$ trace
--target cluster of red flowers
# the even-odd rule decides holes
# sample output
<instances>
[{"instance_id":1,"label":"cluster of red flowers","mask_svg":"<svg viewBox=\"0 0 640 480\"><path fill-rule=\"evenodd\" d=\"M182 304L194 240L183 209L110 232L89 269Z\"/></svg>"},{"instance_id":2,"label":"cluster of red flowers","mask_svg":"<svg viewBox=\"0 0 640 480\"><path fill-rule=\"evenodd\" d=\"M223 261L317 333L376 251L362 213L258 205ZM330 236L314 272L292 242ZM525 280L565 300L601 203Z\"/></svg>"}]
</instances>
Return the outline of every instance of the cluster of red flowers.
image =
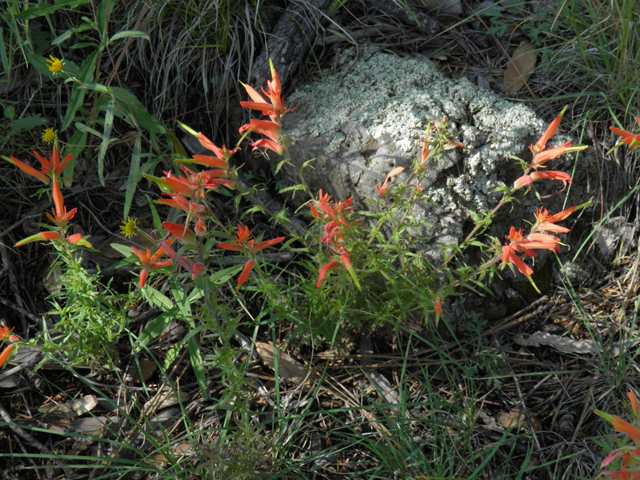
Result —
<instances>
[{"instance_id":1,"label":"cluster of red flowers","mask_svg":"<svg viewBox=\"0 0 640 480\"><path fill-rule=\"evenodd\" d=\"M502 248L502 267L508 264L512 264L516 266L519 272L528 277L535 272L523 262L521 258L538 256L532 250L546 250L559 252L560 238L543 232L568 233L569 229L554 224L565 219L575 211L575 206L554 215L549 215L546 209L540 207L536 213L536 222L533 226L530 234L524 236L522 231L511 227L509 234L504 237L509 241ZM538 169L546 169L545 163L571 151L584 150L586 146L572 146L570 141L558 147L546 149L547 142L554 136L558 130L564 111L554 119L540 139L534 145L529 147L533 155L532 163L526 166L525 174L516 180L513 191L528 185L530 189L533 182L542 179L563 181L565 188L567 183L571 184L571 178L567 173L556 171L550 171L538 172ZM517 256L519 252L523 257Z\"/></svg>"},{"instance_id":2,"label":"cluster of red flowers","mask_svg":"<svg viewBox=\"0 0 640 480\"><path fill-rule=\"evenodd\" d=\"M620 469L616 471L605 471L600 474L608 476L614 480L640 480L640 472L638 468L640 456L640 429L621 419L619 416L607 414L594 409L594 413L611 423L617 432L626 434L636 444L631 446L626 446L613 450L609 454L602 462L600 468L608 467L615 459L622 458ZM640 416L640 405L634 393L628 392L628 396L633 413L637 420ZM629 467L634 467L633 470Z\"/></svg>"},{"instance_id":3,"label":"cluster of red flowers","mask_svg":"<svg viewBox=\"0 0 640 480\"><path fill-rule=\"evenodd\" d=\"M325 265L319 269L319 277L316 288L320 288L322 281L326 278L328 271L338 268L342 263L360 290L360 286L356 274L350 259L351 252L347 249L345 238L346 234L352 230L352 226L345 218L345 214L351 210L350 206L353 201L353 197L341 202L331 204L329 194L323 194L321 189L319 192L319 200L313 204L309 205L314 218L325 221L324 232L321 242L327 245L329 250L332 254L331 258L338 257L340 261L331 260Z\"/></svg>"},{"instance_id":4,"label":"cluster of red flowers","mask_svg":"<svg viewBox=\"0 0 640 480\"><path fill-rule=\"evenodd\" d=\"M1 322L0 327L0 341L5 342L16 342L20 340L17 336L11 334L11 332L5 324ZM0 354L0 368L2 368L7 362L14 351L16 347L14 344L9 344Z\"/></svg>"}]
</instances>

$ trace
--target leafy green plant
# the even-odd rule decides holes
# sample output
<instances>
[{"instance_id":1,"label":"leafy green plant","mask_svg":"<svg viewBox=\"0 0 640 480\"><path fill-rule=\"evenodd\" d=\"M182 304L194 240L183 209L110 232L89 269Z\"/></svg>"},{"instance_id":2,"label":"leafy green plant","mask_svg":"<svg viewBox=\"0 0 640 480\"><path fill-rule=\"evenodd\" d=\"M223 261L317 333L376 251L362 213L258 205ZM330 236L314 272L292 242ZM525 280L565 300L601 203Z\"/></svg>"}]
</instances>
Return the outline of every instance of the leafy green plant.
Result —
<instances>
[{"instance_id":1,"label":"leafy green plant","mask_svg":"<svg viewBox=\"0 0 640 480\"><path fill-rule=\"evenodd\" d=\"M16 243L18 247L37 241L52 241L56 248L57 264L62 272L62 292L54 300L54 311L61 320L43 333L44 351L78 363L110 362L118 375L117 357L109 347L126 333L132 337L134 354L145 353L174 321L186 327L188 332L157 359L163 373L186 357L202 398L211 399L207 371L215 369L221 391L215 407L226 412L216 435L218 444L236 453L227 457L219 450L199 449L202 469L224 476L239 473L229 458L258 469L278 458L268 442L254 449L248 439L259 438L263 432L277 433L281 440L302 421L290 418L280 401L280 366L276 361L274 415L259 426L249 417L253 388L245 378L259 335L271 334L273 346L280 340L279 329L287 330L286 343L304 348L306 341L327 341L332 349L344 348L355 329L389 328L404 332L408 323L425 327L426 332L436 332L440 318L447 318L446 300L463 289L481 292L498 269L507 267L530 278L534 270L524 262L538 250L559 251L561 241L553 233L568 233L568 229L557 224L584 206L572 207L553 215L539 208L529 234L511 227L506 244L494 238L482 243L478 238L501 208L514 200L520 189L533 189L536 181L549 180L571 183L568 173L546 170L549 161L587 147L568 144L546 148L561 122L563 111L531 148L531 161L517 159L524 172L512 185L498 189L504 196L493 211L475 217L475 227L460 245L445 247L441 263L426 258L417 246L429 240L423 235L428 221L412 217L414 203L424 200L421 183L430 162L437 161L447 149L463 147L450 132L445 118L430 124L423 139L420 157L416 158L406 181L397 181L403 168L392 169L378 189L378 200L372 213L353 212L351 199L331 199L327 194L311 192L304 178L305 167L298 169L288 154L290 141L282 127L282 118L290 111L285 107L277 74L272 68L272 77L262 95L248 85L244 87L252 101L241 104L265 115L265 119L251 121L239 129L245 136L263 135L250 144L258 152L269 150L281 156L275 170L293 169L301 184L284 190L307 194L312 227L305 237L294 235L285 215L271 215L259 206L239 217L237 226L222 218L211 205L216 192L238 200L254 194L241 188L229 160L238 148L218 147L201 133L187 129L210 154L177 159L178 167L159 176L144 174L163 194L155 203L171 208L170 221L156 220L156 231L148 235L154 247L143 249L122 245L114 247L140 268L136 289L121 296L100 285L98 277L85 272L80 261L80 252L91 245L81 234L69 234L75 210L67 211L62 192L63 178L73 158L61 155L54 139L54 154L48 159L38 156L42 168L38 170L13 157L4 158L49 187L56 208L49 217L53 227ZM368 472L375 476L398 471L407 476L424 470L433 475L459 474L451 462L438 469L428 467L433 460L415 446L405 432L405 425L379 407L373 394L365 400L381 431L388 430L388 443L379 445L347 426L339 447L347 449L351 440L386 461L385 470ZM469 431L472 408L451 403L438 408L463 412L460 421L444 421L436 413L428 417L445 442L456 443L452 430ZM126 313L134 303L156 308L159 314L133 334ZM245 223L255 213L263 213L289 233L285 236L253 232ZM268 254L278 249L296 251L304 260L282 267L269 261ZM476 351L481 367L491 373L501 367L480 342ZM441 373L445 362L474 377L466 364L448 353L439 351ZM461 258L467 248L478 248L485 261L480 265L466 265ZM106 87L95 87L116 113L116 92ZM65 61L51 57L48 70L65 73ZM126 237L138 232L137 223L130 219L121 227ZM636 145L636 134L614 130L633 149ZM471 477L478 474L489 459L476 457ZM167 450L170 438L155 439L158 452ZM408 408L408 391L402 391L401 411ZM190 440L201 433L185 426ZM375 397L384 398L385 392L375 385ZM436 459L442 453L431 444ZM73 74L69 81L82 85ZM419 339L426 344L442 341Z\"/></svg>"}]
</instances>

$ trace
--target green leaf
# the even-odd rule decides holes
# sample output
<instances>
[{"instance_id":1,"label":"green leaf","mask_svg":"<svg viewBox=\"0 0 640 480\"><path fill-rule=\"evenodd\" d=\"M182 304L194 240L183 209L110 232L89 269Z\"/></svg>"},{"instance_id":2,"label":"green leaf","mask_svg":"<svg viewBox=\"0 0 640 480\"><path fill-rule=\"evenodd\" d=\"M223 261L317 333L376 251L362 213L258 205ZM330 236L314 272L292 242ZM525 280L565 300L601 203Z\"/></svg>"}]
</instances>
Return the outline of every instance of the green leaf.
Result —
<instances>
[{"instance_id":1,"label":"green leaf","mask_svg":"<svg viewBox=\"0 0 640 480\"><path fill-rule=\"evenodd\" d=\"M141 289L143 295L148 302L152 303L159 308L166 312L175 308L176 308L173 302L166 296L157 290L150 286L146 286Z\"/></svg>"},{"instance_id":2,"label":"green leaf","mask_svg":"<svg viewBox=\"0 0 640 480\"><path fill-rule=\"evenodd\" d=\"M12 120L15 116L15 108L12 106L8 106L4 108L3 109L3 113L4 117L10 120Z\"/></svg>"},{"instance_id":3,"label":"green leaf","mask_svg":"<svg viewBox=\"0 0 640 480\"><path fill-rule=\"evenodd\" d=\"M63 179L66 185L70 185L72 182L74 169L75 169L76 160L80 155L86 146L87 133L80 130L76 130L69 140L66 148L65 149L65 154L73 153L73 158L68 166L63 173Z\"/></svg>"},{"instance_id":4,"label":"green leaf","mask_svg":"<svg viewBox=\"0 0 640 480\"><path fill-rule=\"evenodd\" d=\"M74 84L65 115L62 126L60 130L61 132L67 129L75 119L76 112L82 105L87 92L86 88L80 88L78 85ZM77 77L79 81L87 83L92 78L95 72L96 61L98 52L93 52L84 60L81 66L80 71Z\"/></svg>"},{"instance_id":5,"label":"green leaf","mask_svg":"<svg viewBox=\"0 0 640 480\"><path fill-rule=\"evenodd\" d=\"M157 231L162 229L162 221L153 202L153 201L149 195L145 195L148 205L151 211L153 220L154 227Z\"/></svg>"},{"instance_id":6,"label":"green leaf","mask_svg":"<svg viewBox=\"0 0 640 480\"><path fill-rule=\"evenodd\" d=\"M149 323L138 339L136 347L136 352L138 352L150 342L159 336L175 317L177 313L177 309L173 309L161 314Z\"/></svg>"},{"instance_id":7,"label":"green leaf","mask_svg":"<svg viewBox=\"0 0 640 480\"><path fill-rule=\"evenodd\" d=\"M97 137L101 139L103 139L103 134L94 129L80 122L76 122L75 125L76 129L84 133L90 133Z\"/></svg>"},{"instance_id":8,"label":"green leaf","mask_svg":"<svg viewBox=\"0 0 640 480\"><path fill-rule=\"evenodd\" d=\"M29 131L35 128L45 125L48 120L41 118L38 113L36 116L17 119L13 121L9 124L9 131L5 138L8 138L14 135L23 131Z\"/></svg>"},{"instance_id":9,"label":"green leaf","mask_svg":"<svg viewBox=\"0 0 640 480\"><path fill-rule=\"evenodd\" d=\"M169 349L166 355L163 367L164 371L168 370L171 365L178 357L180 353L186 342L184 339Z\"/></svg>"},{"instance_id":10,"label":"green leaf","mask_svg":"<svg viewBox=\"0 0 640 480\"><path fill-rule=\"evenodd\" d=\"M148 41L150 41L149 36L145 33L140 31L130 30L128 31L123 31L119 32L114 35L109 39L108 44L110 44L119 39L124 38L143 38Z\"/></svg>"},{"instance_id":11,"label":"green leaf","mask_svg":"<svg viewBox=\"0 0 640 480\"><path fill-rule=\"evenodd\" d=\"M78 27L70 29L66 31L53 40L51 43L52 46L56 46L64 42L70 38L75 34L84 32L93 29L93 26L90 24L85 24ZM74 44L74 47L78 45Z\"/></svg>"},{"instance_id":12,"label":"green leaf","mask_svg":"<svg viewBox=\"0 0 640 480\"><path fill-rule=\"evenodd\" d=\"M239 273L244 269L244 265L236 265L238 266L229 267L225 269L219 271L209 277L211 283L218 286L226 283L236 276Z\"/></svg>"},{"instance_id":13,"label":"green leaf","mask_svg":"<svg viewBox=\"0 0 640 480\"><path fill-rule=\"evenodd\" d=\"M304 191L305 189L303 185L299 184L300 185L297 185L289 187L279 190L278 194L282 194L291 191L300 191L300 190Z\"/></svg>"},{"instance_id":14,"label":"green leaf","mask_svg":"<svg viewBox=\"0 0 640 480\"><path fill-rule=\"evenodd\" d=\"M131 247L129 246L124 245L115 243L111 243L110 246L119 253L121 254L125 257L129 257L135 255Z\"/></svg>"},{"instance_id":15,"label":"green leaf","mask_svg":"<svg viewBox=\"0 0 640 480\"><path fill-rule=\"evenodd\" d=\"M112 0L103 0L98 7L96 13L96 23L97 21L96 29L99 35L101 35L101 43L106 41L107 28L111 11L115 2Z\"/></svg>"},{"instance_id":16,"label":"green leaf","mask_svg":"<svg viewBox=\"0 0 640 480\"><path fill-rule=\"evenodd\" d=\"M116 114L124 118L126 117L135 127L143 128L156 133L161 134L165 134L165 128L152 116L148 112L139 100L130 92L118 87L112 87L110 90L116 101L117 107Z\"/></svg>"},{"instance_id":17,"label":"green leaf","mask_svg":"<svg viewBox=\"0 0 640 480\"><path fill-rule=\"evenodd\" d=\"M188 322L191 328L195 328L195 324L192 315L190 303L188 301L188 296L186 295L184 290L186 287L174 279L171 283L171 288L174 299L182 315Z\"/></svg>"},{"instance_id":18,"label":"green leaf","mask_svg":"<svg viewBox=\"0 0 640 480\"><path fill-rule=\"evenodd\" d=\"M2 66L4 72L11 72L9 65L7 53L6 46L4 39L3 32L4 29L0 29L0 63Z\"/></svg>"},{"instance_id":19,"label":"green leaf","mask_svg":"<svg viewBox=\"0 0 640 480\"><path fill-rule=\"evenodd\" d=\"M16 19L22 21L33 19L54 13L57 10L61 8L68 7L72 9L76 8L84 4L89 3L90 0L56 0L55 5L48 5L43 2L38 3L36 7L29 8L14 16Z\"/></svg>"},{"instance_id":20,"label":"green leaf","mask_svg":"<svg viewBox=\"0 0 640 480\"><path fill-rule=\"evenodd\" d=\"M188 340L191 363L193 369L196 377L197 382L200 387L202 395L206 398L208 397L205 374L204 369L203 361L197 338L193 336Z\"/></svg>"},{"instance_id":21,"label":"green leaf","mask_svg":"<svg viewBox=\"0 0 640 480\"><path fill-rule=\"evenodd\" d=\"M104 160L108 147L111 142L110 135L112 130L114 117L115 103L112 99L107 107L104 124L104 132L98 156L98 174L101 185L105 187L104 176Z\"/></svg>"},{"instance_id":22,"label":"green leaf","mask_svg":"<svg viewBox=\"0 0 640 480\"><path fill-rule=\"evenodd\" d=\"M278 164L275 170L275 174L277 175L280 170L283 166L283 165L287 163L287 160L285 159L278 163Z\"/></svg>"},{"instance_id":23,"label":"green leaf","mask_svg":"<svg viewBox=\"0 0 640 480\"><path fill-rule=\"evenodd\" d=\"M141 137L137 136L134 145L129 173L127 180L124 186L125 188L125 197L123 217L124 221L127 221L128 215L136 189L138 183L142 177L140 170L141 154Z\"/></svg>"}]
</instances>

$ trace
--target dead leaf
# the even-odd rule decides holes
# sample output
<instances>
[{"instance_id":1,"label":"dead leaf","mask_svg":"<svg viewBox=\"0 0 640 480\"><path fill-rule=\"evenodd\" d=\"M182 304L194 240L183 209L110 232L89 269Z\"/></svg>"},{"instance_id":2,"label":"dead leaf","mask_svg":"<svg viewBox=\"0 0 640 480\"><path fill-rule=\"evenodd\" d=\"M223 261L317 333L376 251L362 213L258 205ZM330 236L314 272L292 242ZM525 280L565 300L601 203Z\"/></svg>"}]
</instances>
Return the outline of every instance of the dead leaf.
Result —
<instances>
[{"instance_id":1,"label":"dead leaf","mask_svg":"<svg viewBox=\"0 0 640 480\"><path fill-rule=\"evenodd\" d=\"M522 428L526 428L528 427L526 419L524 413L516 410L512 410L508 413L500 413L496 418L497 422L501 425L506 428L511 428L515 427ZM532 416L531 420L532 426L535 431L540 431L541 427L540 423L534 418Z\"/></svg>"},{"instance_id":2,"label":"dead leaf","mask_svg":"<svg viewBox=\"0 0 640 480\"><path fill-rule=\"evenodd\" d=\"M68 408L72 409L76 415L80 416L93 410L98 404L97 399L94 395L86 395L84 397L67 401L65 404Z\"/></svg>"},{"instance_id":3,"label":"dead leaf","mask_svg":"<svg viewBox=\"0 0 640 480\"><path fill-rule=\"evenodd\" d=\"M156 362L151 359L141 358L139 361L140 369L134 370L133 374L133 378L136 383L140 383L142 379L142 381L147 382L156 372L158 368Z\"/></svg>"},{"instance_id":4,"label":"dead leaf","mask_svg":"<svg viewBox=\"0 0 640 480\"><path fill-rule=\"evenodd\" d=\"M536 47L527 41L522 41L517 49L512 56L511 60L507 66L504 76L504 82L507 86L505 93L510 94L515 93L522 89L531 76L537 62Z\"/></svg>"},{"instance_id":5,"label":"dead leaf","mask_svg":"<svg viewBox=\"0 0 640 480\"><path fill-rule=\"evenodd\" d=\"M535 347L544 346L548 346L561 353L588 354L596 354L598 350L593 341L586 339L576 340L544 332L537 332L530 335L524 335L520 334L513 337L513 341L519 345L524 346L531 346ZM613 349L614 356L619 355L619 347L616 343Z\"/></svg>"},{"instance_id":6,"label":"dead leaf","mask_svg":"<svg viewBox=\"0 0 640 480\"><path fill-rule=\"evenodd\" d=\"M179 398L174 391L167 391L156 396L146 403L143 408L143 413L146 415L150 415L154 412L164 409L179 403L187 402L191 397L187 392L179 392Z\"/></svg>"},{"instance_id":7,"label":"dead leaf","mask_svg":"<svg viewBox=\"0 0 640 480\"><path fill-rule=\"evenodd\" d=\"M307 368L295 360L286 353L276 349L278 356L278 375L294 384L302 384L307 378L309 373ZM275 364L274 349L271 343L256 342L255 347L258 354L262 359L270 368L275 370Z\"/></svg>"}]
</instances>

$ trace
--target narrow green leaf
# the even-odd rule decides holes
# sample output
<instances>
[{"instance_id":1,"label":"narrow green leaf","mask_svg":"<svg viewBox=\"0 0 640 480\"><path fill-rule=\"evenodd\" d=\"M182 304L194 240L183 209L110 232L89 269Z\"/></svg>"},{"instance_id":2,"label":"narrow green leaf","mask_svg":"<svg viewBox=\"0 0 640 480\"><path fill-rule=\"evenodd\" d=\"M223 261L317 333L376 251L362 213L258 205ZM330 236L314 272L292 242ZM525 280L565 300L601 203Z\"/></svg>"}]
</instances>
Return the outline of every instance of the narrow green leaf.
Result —
<instances>
[{"instance_id":1,"label":"narrow green leaf","mask_svg":"<svg viewBox=\"0 0 640 480\"><path fill-rule=\"evenodd\" d=\"M171 365L178 357L180 353L186 342L182 340L172 347L171 347L167 353L164 361L163 368L165 371L168 370Z\"/></svg>"},{"instance_id":2,"label":"narrow green leaf","mask_svg":"<svg viewBox=\"0 0 640 480\"><path fill-rule=\"evenodd\" d=\"M11 72L9 65L6 47L3 34L3 29L0 29L0 61L4 72Z\"/></svg>"},{"instance_id":3,"label":"narrow green leaf","mask_svg":"<svg viewBox=\"0 0 640 480\"><path fill-rule=\"evenodd\" d=\"M202 357L197 338L193 335L189 340L189 349L191 362L196 378L198 384L199 384L203 397L208 398L205 375Z\"/></svg>"},{"instance_id":4,"label":"narrow green leaf","mask_svg":"<svg viewBox=\"0 0 640 480\"><path fill-rule=\"evenodd\" d=\"M74 84L70 98L67 105L67 109L60 132L61 132L67 129L71 124L74 121L77 110L82 106L87 90ZM93 52L84 60L81 66L77 79L83 82L87 82L92 79L95 72L96 61L98 52Z\"/></svg>"},{"instance_id":5,"label":"narrow green leaf","mask_svg":"<svg viewBox=\"0 0 640 480\"><path fill-rule=\"evenodd\" d=\"M215 285L222 285L228 282L244 269L244 265L236 265L238 266L229 267L225 269L221 270L210 276L210 282Z\"/></svg>"},{"instance_id":6,"label":"narrow green leaf","mask_svg":"<svg viewBox=\"0 0 640 480\"><path fill-rule=\"evenodd\" d=\"M175 317L177 313L177 308L163 313L150 322L139 337L136 346L136 352L138 352L150 342L159 336L162 332L171 322Z\"/></svg>"},{"instance_id":7,"label":"narrow green leaf","mask_svg":"<svg viewBox=\"0 0 640 480\"><path fill-rule=\"evenodd\" d=\"M57 10L64 7L68 7L72 9L89 2L91 0L57 0L54 5L48 5L43 2L39 2L36 7L29 8L15 15L15 19L22 21L33 19L52 14Z\"/></svg>"},{"instance_id":8,"label":"narrow green leaf","mask_svg":"<svg viewBox=\"0 0 640 480\"><path fill-rule=\"evenodd\" d=\"M279 190L278 194L282 194L291 191L300 191L300 190L304 191L305 189L303 185L299 184L300 185L297 185L289 187Z\"/></svg>"},{"instance_id":9,"label":"narrow green leaf","mask_svg":"<svg viewBox=\"0 0 640 480\"><path fill-rule=\"evenodd\" d=\"M123 217L124 221L127 220L129 212L138 183L142 177L140 170L141 154L141 137L137 136L135 141L129 173L125 186L125 197Z\"/></svg>"},{"instance_id":10,"label":"narrow green leaf","mask_svg":"<svg viewBox=\"0 0 640 480\"><path fill-rule=\"evenodd\" d=\"M153 220L154 227L157 231L162 229L162 221L153 202L153 201L149 195L146 195L146 199L149 207L151 211Z\"/></svg>"},{"instance_id":11,"label":"narrow green leaf","mask_svg":"<svg viewBox=\"0 0 640 480\"><path fill-rule=\"evenodd\" d=\"M173 302L166 296L157 290L150 286L145 286L141 290L146 300L152 303L159 308L166 312L175 308L176 308Z\"/></svg>"},{"instance_id":12,"label":"narrow green leaf","mask_svg":"<svg viewBox=\"0 0 640 480\"><path fill-rule=\"evenodd\" d=\"M103 138L103 134L94 129L80 122L76 122L75 125L76 129L82 132L86 133L90 133L99 138L102 140Z\"/></svg>"},{"instance_id":13,"label":"narrow green leaf","mask_svg":"<svg viewBox=\"0 0 640 480\"><path fill-rule=\"evenodd\" d=\"M129 31L123 31L119 32L114 35L109 39L108 44L110 44L119 39L124 38L143 38L146 40L150 41L149 37L146 33L139 31L131 30Z\"/></svg>"},{"instance_id":14,"label":"narrow green leaf","mask_svg":"<svg viewBox=\"0 0 640 480\"><path fill-rule=\"evenodd\" d=\"M29 131L33 129L46 124L48 120L41 118L38 113L36 116L30 117L20 118L13 121L9 125L9 131L5 138L8 138L14 135L23 131Z\"/></svg>"},{"instance_id":15,"label":"narrow green leaf","mask_svg":"<svg viewBox=\"0 0 640 480\"><path fill-rule=\"evenodd\" d=\"M129 257L135 255L133 251L130 246L114 243L110 243L112 244L109 244L112 248L125 257Z\"/></svg>"},{"instance_id":16,"label":"narrow green leaf","mask_svg":"<svg viewBox=\"0 0 640 480\"><path fill-rule=\"evenodd\" d=\"M283 161L279 162L275 170L275 171L276 176L285 163L287 163L287 160L281 160Z\"/></svg>"},{"instance_id":17,"label":"narrow green leaf","mask_svg":"<svg viewBox=\"0 0 640 480\"><path fill-rule=\"evenodd\" d=\"M98 174L101 185L105 187L104 176L104 160L108 148L111 141L110 136L112 130L114 117L115 103L112 99L108 105L106 111L104 125L104 132L98 156Z\"/></svg>"},{"instance_id":18,"label":"narrow green leaf","mask_svg":"<svg viewBox=\"0 0 640 480\"><path fill-rule=\"evenodd\" d=\"M101 35L101 43L106 41L106 37L109 19L111 11L113 7L114 0L103 0L98 7L96 13L96 29L99 35Z\"/></svg>"},{"instance_id":19,"label":"narrow green leaf","mask_svg":"<svg viewBox=\"0 0 640 480\"><path fill-rule=\"evenodd\" d=\"M76 130L69 140L64 153L67 154L73 154L73 158L68 166L63 173L63 179L66 185L71 185L76 162L82 152L86 146L87 133L80 130Z\"/></svg>"},{"instance_id":20,"label":"narrow green leaf","mask_svg":"<svg viewBox=\"0 0 640 480\"><path fill-rule=\"evenodd\" d=\"M128 119L133 125L139 128L143 128L156 133L161 134L165 134L165 128L152 116L148 112L139 100L130 92L118 87L112 87L110 90L116 100L117 106L116 114Z\"/></svg>"}]
</instances>

